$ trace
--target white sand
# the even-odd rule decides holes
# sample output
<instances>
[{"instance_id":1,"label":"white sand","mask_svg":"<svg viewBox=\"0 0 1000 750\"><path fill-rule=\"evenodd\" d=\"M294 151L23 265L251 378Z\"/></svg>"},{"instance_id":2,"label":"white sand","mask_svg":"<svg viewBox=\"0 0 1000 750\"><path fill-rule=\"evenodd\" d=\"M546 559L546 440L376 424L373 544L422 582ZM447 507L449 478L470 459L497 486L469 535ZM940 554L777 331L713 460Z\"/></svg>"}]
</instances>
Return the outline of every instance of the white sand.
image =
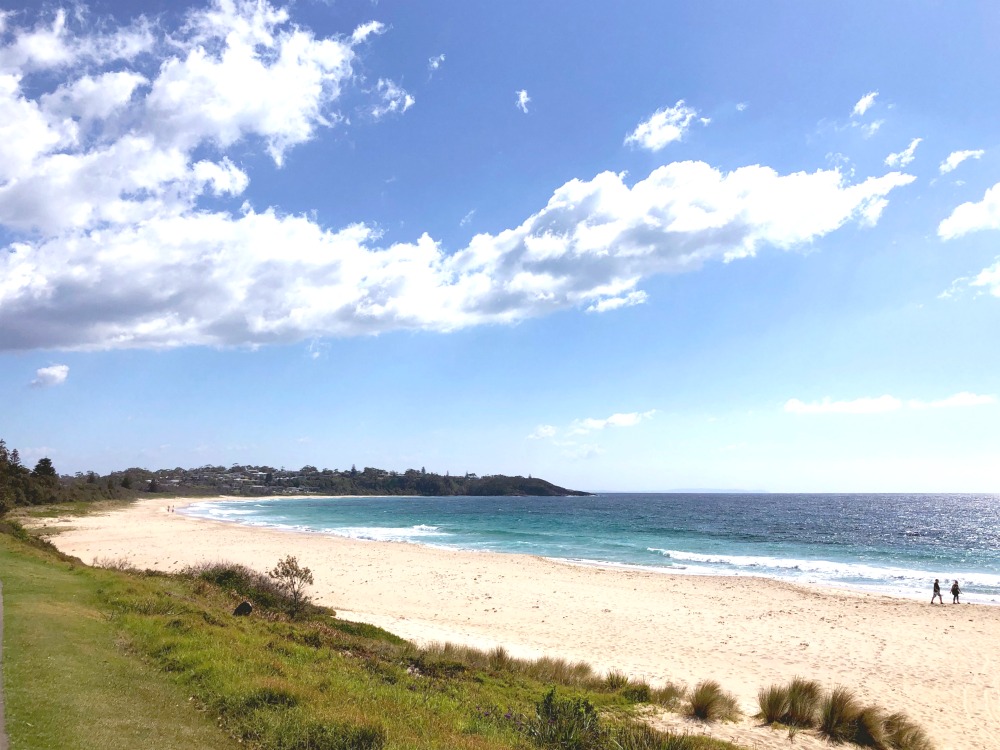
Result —
<instances>
[{"instance_id":1,"label":"white sand","mask_svg":"<svg viewBox=\"0 0 1000 750\"><path fill-rule=\"evenodd\" d=\"M60 549L89 563L101 558L127 558L137 567L173 571L200 561L233 560L263 571L290 553L315 574L314 598L346 619L370 622L416 642L450 641L489 648L503 644L514 656L555 656L588 662L601 671L616 668L657 685L669 681L690 686L703 679L715 679L737 696L744 711L755 714L757 689L802 675L828 686L843 685L892 711L902 710L926 729L939 749L1000 748L1000 606L936 605L892 597L801 587L760 578L680 576L633 570L577 566L529 556L450 551L402 543L366 542L323 535L285 532L191 519L168 511L164 500L147 500L110 514L47 522L63 531L52 539ZM788 734L758 727L749 719L707 730L715 736L760 748L790 747ZM820 748L826 744L802 732L791 746ZM692 732L707 731L701 726L668 715L664 721Z\"/></svg>"}]
</instances>

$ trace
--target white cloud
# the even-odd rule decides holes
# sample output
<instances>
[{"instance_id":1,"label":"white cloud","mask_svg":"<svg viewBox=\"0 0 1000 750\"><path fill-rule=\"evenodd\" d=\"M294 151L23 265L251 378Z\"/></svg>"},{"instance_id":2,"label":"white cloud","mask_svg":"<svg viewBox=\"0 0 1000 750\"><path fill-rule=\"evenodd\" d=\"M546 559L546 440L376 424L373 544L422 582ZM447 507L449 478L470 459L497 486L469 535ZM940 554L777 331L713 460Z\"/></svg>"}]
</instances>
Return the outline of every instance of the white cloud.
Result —
<instances>
[{"instance_id":1,"label":"white cloud","mask_svg":"<svg viewBox=\"0 0 1000 750\"><path fill-rule=\"evenodd\" d=\"M1000 229L1000 182L986 190L982 200L978 202L966 202L956 207L948 217L941 221L938 227L938 236L945 240L953 239L971 232L987 229Z\"/></svg>"},{"instance_id":2,"label":"white cloud","mask_svg":"<svg viewBox=\"0 0 1000 750\"><path fill-rule=\"evenodd\" d=\"M460 226L465 226L469 224L472 220L476 213L476 209L472 209L462 217L459 223Z\"/></svg>"},{"instance_id":3,"label":"white cloud","mask_svg":"<svg viewBox=\"0 0 1000 750\"><path fill-rule=\"evenodd\" d=\"M747 110L749 106L749 104L745 102L739 102L741 103L737 103L736 107L737 111L742 112Z\"/></svg>"},{"instance_id":4,"label":"white cloud","mask_svg":"<svg viewBox=\"0 0 1000 750\"><path fill-rule=\"evenodd\" d=\"M548 439L556 436L557 432L557 428L551 425L540 425L528 435L528 439Z\"/></svg>"},{"instance_id":5,"label":"white cloud","mask_svg":"<svg viewBox=\"0 0 1000 750\"><path fill-rule=\"evenodd\" d=\"M446 58L445 54L440 54L429 58L428 62L428 66L429 70L434 71L438 70L444 62Z\"/></svg>"},{"instance_id":6,"label":"white cloud","mask_svg":"<svg viewBox=\"0 0 1000 750\"><path fill-rule=\"evenodd\" d=\"M913 138L908 147L902 151L897 153L892 153L887 156L884 161L885 165L893 168L897 167L904 168L914 161L915 150L922 140L921 138Z\"/></svg>"},{"instance_id":7,"label":"white cloud","mask_svg":"<svg viewBox=\"0 0 1000 750\"><path fill-rule=\"evenodd\" d=\"M475 236L466 248L449 255L427 234L414 241L380 248L377 233L362 224L328 231L308 218L246 208L241 216L190 210L161 199L158 212L146 214L147 205L109 202L123 217L122 223L88 229L77 226L39 240L16 243L0 262L0 348L55 347L78 348L163 347L186 345L241 345L412 329L447 331L480 324L511 322L569 307L596 306L594 311L642 301L637 284L649 275L692 271L708 261L753 257L763 245L789 249L813 241L853 219L867 225L876 221L889 191L914 179L896 172L848 186L836 170L781 175L758 165L724 173L698 161L665 165L629 188L620 175L604 173L589 181L573 180L557 190L544 208L513 229ZM222 164L212 182L214 189L242 184L239 176ZM196 182L182 158L174 167L178 185ZM95 305L88 290L100 285L102 304ZM106 205L100 216L114 216Z\"/></svg>"},{"instance_id":8,"label":"white cloud","mask_svg":"<svg viewBox=\"0 0 1000 750\"><path fill-rule=\"evenodd\" d=\"M833 401L828 397L816 402L806 403L798 399L789 399L784 405L784 411L797 414L876 414L897 411L904 409L920 410L996 404L996 397L991 395L979 395L967 392L961 392L937 401L910 400L905 402L888 394L878 397L868 397L845 401Z\"/></svg>"},{"instance_id":9,"label":"white cloud","mask_svg":"<svg viewBox=\"0 0 1000 750\"><path fill-rule=\"evenodd\" d=\"M964 150L952 152L945 160L941 162L939 169L941 174L949 173L955 169L963 162L970 158L975 159L981 159L985 152L983 149L978 150Z\"/></svg>"},{"instance_id":10,"label":"white cloud","mask_svg":"<svg viewBox=\"0 0 1000 750\"><path fill-rule=\"evenodd\" d=\"M352 42L355 44L360 44L367 40L370 36L383 34L386 30L384 24L373 20L358 26L354 31L352 35Z\"/></svg>"},{"instance_id":11,"label":"white cloud","mask_svg":"<svg viewBox=\"0 0 1000 750\"><path fill-rule=\"evenodd\" d=\"M59 385L65 382L68 377L69 369L68 365L54 365L36 370L36 378L31 382L31 386L39 388Z\"/></svg>"},{"instance_id":12,"label":"white cloud","mask_svg":"<svg viewBox=\"0 0 1000 750\"><path fill-rule=\"evenodd\" d=\"M670 143L680 140L689 128L691 123L698 115L697 111L690 107L686 106L683 100L679 100L673 107L669 107L658 110L648 119L639 124L634 131L625 138L625 144L633 144L655 152L660 150ZM702 118L701 123L708 124L709 120Z\"/></svg>"},{"instance_id":13,"label":"white cloud","mask_svg":"<svg viewBox=\"0 0 1000 750\"><path fill-rule=\"evenodd\" d=\"M884 120L877 120L870 123L865 124L861 126L862 133L864 138L870 138L874 136L885 122Z\"/></svg>"},{"instance_id":14,"label":"white cloud","mask_svg":"<svg viewBox=\"0 0 1000 750\"><path fill-rule=\"evenodd\" d=\"M379 79L377 86L377 90L383 100L371 109L372 116L378 119L390 113L404 113L415 104L415 98L389 79Z\"/></svg>"},{"instance_id":15,"label":"white cloud","mask_svg":"<svg viewBox=\"0 0 1000 750\"><path fill-rule=\"evenodd\" d=\"M545 205L512 228L476 235L463 247L446 249L426 233L388 246L375 229L360 223L328 229L312 218L249 204L233 211L205 198L242 196L252 176L236 160L247 142L263 144L279 165L286 151L341 120L334 107L343 88L352 84L353 38L369 39L373 26L345 39L322 39L289 21L287 12L261 2L219 2L189 14L184 30L151 46L160 54L140 73L116 59L110 70L66 68L62 81L23 70L0 74L0 226L17 239L0 252L0 350L257 345L402 330L449 331L482 324L508 323L570 307L602 313L646 300L641 283L654 274L690 272L709 262L751 257L765 248L791 249L812 243L849 222L875 224L892 190L914 179L897 171L851 184L838 169L782 174L760 164L724 172L702 162L668 163L629 185L624 175L607 172L559 186ZM386 78L360 95L377 97L376 106L406 111L408 95ZM61 30L62 43L72 50L90 49L115 35L91 39ZM25 32L12 29L13 47Z\"/></svg>"},{"instance_id":16,"label":"white cloud","mask_svg":"<svg viewBox=\"0 0 1000 750\"><path fill-rule=\"evenodd\" d=\"M860 117L864 115L873 105L879 93L878 91L871 91L861 97L852 110L852 116Z\"/></svg>"},{"instance_id":17,"label":"white cloud","mask_svg":"<svg viewBox=\"0 0 1000 750\"><path fill-rule=\"evenodd\" d=\"M631 427L651 418L657 410L650 410L645 412L617 413L603 419L590 418L575 420L569 427L567 432L571 435L581 435L603 430L609 426L620 427Z\"/></svg>"},{"instance_id":18,"label":"white cloud","mask_svg":"<svg viewBox=\"0 0 1000 750\"><path fill-rule=\"evenodd\" d=\"M532 100L525 89L515 92L517 97L514 105L524 113L528 113L528 103Z\"/></svg>"},{"instance_id":19,"label":"white cloud","mask_svg":"<svg viewBox=\"0 0 1000 750\"><path fill-rule=\"evenodd\" d=\"M875 398L861 398L850 401L833 401L828 397L818 402L806 403L794 398L787 401L783 407L786 412L798 414L826 414L830 413L851 414L871 414L899 410L902 406L902 402L897 398L887 395Z\"/></svg>"}]
</instances>

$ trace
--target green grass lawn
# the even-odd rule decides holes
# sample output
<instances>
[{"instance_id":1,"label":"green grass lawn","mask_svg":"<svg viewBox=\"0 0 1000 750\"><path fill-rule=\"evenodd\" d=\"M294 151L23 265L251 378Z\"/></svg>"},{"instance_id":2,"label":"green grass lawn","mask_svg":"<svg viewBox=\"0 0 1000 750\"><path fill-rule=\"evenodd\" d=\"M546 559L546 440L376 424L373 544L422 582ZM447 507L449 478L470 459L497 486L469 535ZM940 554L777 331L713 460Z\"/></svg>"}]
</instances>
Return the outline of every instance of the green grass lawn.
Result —
<instances>
[{"instance_id":1,"label":"green grass lawn","mask_svg":"<svg viewBox=\"0 0 1000 750\"><path fill-rule=\"evenodd\" d=\"M4 684L7 707L7 726L12 750L51 750L62 747L83 750L130 750L147 745L165 749L235 748L241 745L216 727L212 719L194 708L187 692L123 648L120 629L107 616L99 591L104 573L54 559L49 555L35 551L0 533L0 576L3 582L4 608Z\"/></svg>"}]
</instances>

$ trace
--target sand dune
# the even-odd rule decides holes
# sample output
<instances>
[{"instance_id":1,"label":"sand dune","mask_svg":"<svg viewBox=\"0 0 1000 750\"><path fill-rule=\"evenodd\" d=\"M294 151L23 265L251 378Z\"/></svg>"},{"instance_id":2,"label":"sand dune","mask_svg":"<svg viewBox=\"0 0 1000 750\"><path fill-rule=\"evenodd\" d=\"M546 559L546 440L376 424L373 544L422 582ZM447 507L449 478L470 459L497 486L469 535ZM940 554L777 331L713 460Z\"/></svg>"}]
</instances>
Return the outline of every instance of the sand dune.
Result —
<instances>
[{"instance_id":1,"label":"sand dune","mask_svg":"<svg viewBox=\"0 0 1000 750\"><path fill-rule=\"evenodd\" d=\"M129 558L137 567L174 571L200 561L230 560L263 570L288 553L315 572L314 597L346 618L373 623L419 643L447 640L489 648L501 644L517 656L549 655L585 660L600 670L619 669L657 685L669 681L691 685L704 678L715 679L737 696L744 711L755 712L757 688L801 674L827 686L844 685L891 710L903 710L924 727L940 749L1000 748L1000 606L937 605L890 597L795 586L759 578L679 576L634 570L586 567L534 557L443 550L400 543L366 542L314 534L283 532L192 519L166 511L164 500L148 500L106 515L49 521L58 547L88 563L101 558ZM790 747L787 733L758 728L750 719L710 730L717 736L762 748ZM706 728L669 715L662 719L675 728L700 733ZM825 744L800 732L793 746L817 748Z\"/></svg>"}]
</instances>

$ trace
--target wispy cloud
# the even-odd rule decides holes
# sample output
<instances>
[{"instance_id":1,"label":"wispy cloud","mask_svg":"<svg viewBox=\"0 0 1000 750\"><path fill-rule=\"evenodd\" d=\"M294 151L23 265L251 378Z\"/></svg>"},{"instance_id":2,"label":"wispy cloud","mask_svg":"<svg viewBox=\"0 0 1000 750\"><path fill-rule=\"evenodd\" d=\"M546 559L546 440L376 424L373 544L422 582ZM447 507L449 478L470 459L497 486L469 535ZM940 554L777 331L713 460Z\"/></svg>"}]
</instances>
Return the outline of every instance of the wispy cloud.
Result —
<instances>
[{"instance_id":1,"label":"wispy cloud","mask_svg":"<svg viewBox=\"0 0 1000 750\"><path fill-rule=\"evenodd\" d=\"M371 114L376 120L392 113L404 113L416 103L414 97L392 81L387 79L378 79L377 89L382 101L372 107Z\"/></svg>"},{"instance_id":2,"label":"wispy cloud","mask_svg":"<svg viewBox=\"0 0 1000 750\"><path fill-rule=\"evenodd\" d=\"M567 430L569 435L582 435L603 430L608 427L632 427L655 416L656 409L643 412L617 413L603 419L587 418L573 421Z\"/></svg>"},{"instance_id":3,"label":"wispy cloud","mask_svg":"<svg viewBox=\"0 0 1000 750\"><path fill-rule=\"evenodd\" d=\"M857 117L863 116L874 104L876 99L879 95L879 91L870 91L859 99L852 111L852 116Z\"/></svg>"},{"instance_id":4,"label":"wispy cloud","mask_svg":"<svg viewBox=\"0 0 1000 750\"><path fill-rule=\"evenodd\" d=\"M698 115L696 110L687 106L683 100L679 100L673 107L669 107L658 110L646 120L640 123L633 132L627 135L624 142L628 145L636 145L654 152L659 151L670 143L680 140L689 129L691 124ZM700 118L703 124L710 122L707 118Z\"/></svg>"},{"instance_id":5,"label":"wispy cloud","mask_svg":"<svg viewBox=\"0 0 1000 750\"><path fill-rule=\"evenodd\" d=\"M515 106L524 113L528 113L528 105L531 99L526 90L523 89L516 92L516 97Z\"/></svg>"},{"instance_id":6,"label":"wispy cloud","mask_svg":"<svg viewBox=\"0 0 1000 750\"><path fill-rule=\"evenodd\" d=\"M528 439L547 439L555 437L558 433L558 429L554 426L550 425L539 425L528 435Z\"/></svg>"},{"instance_id":7,"label":"wispy cloud","mask_svg":"<svg viewBox=\"0 0 1000 750\"><path fill-rule=\"evenodd\" d=\"M922 140L921 138L914 138L906 149L897 153L892 153L887 156L884 161L885 165L894 168L898 167L904 168L914 161L915 155L915 150Z\"/></svg>"},{"instance_id":8,"label":"wispy cloud","mask_svg":"<svg viewBox=\"0 0 1000 750\"><path fill-rule=\"evenodd\" d=\"M985 152L981 149L979 150L964 150L952 152L945 160L941 162L939 169L941 174L949 173L956 169L961 163L969 159L981 159Z\"/></svg>"},{"instance_id":9,"label":"wispy cloud","mask_svg":"<svg viewBox=\"0 0 1000 750\"><path fill-rule=\"evenodd\" d=\"M31 386L41 388L59 385L63 383L67 380L70 368L66 365L60 364L41 368L37 370L35 379L31 381Z\"/></svg>"},{"instance_id":10,"label":"wispy cloud","mask_svg":"<svg viewBox=\"0 0 1000 750\"><path fill-rule=\"evenodd\" d=\"M990 405L995 404L997 400L994 395L981 395L968 392L961 392L936 401L910 400L906 401L890 395L884 395L877 397L864 397L852 400L834 401L828 397L816 402L807 403L795 398L789 400L783 405L786 412L797 414L875 414L898 411L904 409L920 410Z\"/></svg>"},{"instance_id":11,"label":"wispy cloud","mask_svg":"<svg viewBox=\"0 0 1000 750\"><path fill-rule=\"evenodd\" d=\"M429 58L428 63L428 69L433 72L437 70L441 67L447 57L443 53Z\"/></svg>"}]
</instances>

